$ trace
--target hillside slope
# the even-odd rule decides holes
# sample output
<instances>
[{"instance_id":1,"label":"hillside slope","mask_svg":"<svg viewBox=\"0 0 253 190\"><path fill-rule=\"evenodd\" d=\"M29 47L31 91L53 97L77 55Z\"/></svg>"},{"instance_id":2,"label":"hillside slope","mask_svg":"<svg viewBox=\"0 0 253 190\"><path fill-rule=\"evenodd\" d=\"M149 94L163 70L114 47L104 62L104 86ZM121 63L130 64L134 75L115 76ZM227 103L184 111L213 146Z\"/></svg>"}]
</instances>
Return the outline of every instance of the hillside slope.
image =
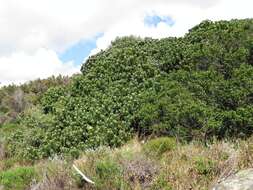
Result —
<instances>
[{"instance_id":1,"label":"hillside slope","mask_svg":"<svg viewBox=\"0 0 253 190\"><path fill-rule=\"evenodd\" d=\"M221 21L217 22L205 21L193 28L182 38L169 38L158 40L148 38L144 39L132 37L126 37L115 40L109 48L89 58L81 68L82 74L73 78L69 85L50 88L42 97L40 105L24 112L20 130L10 138L10 150L19 156L32 159L38 159L60 153L69 153L77 155L79 151L102 146L118 147L136 135L140 137L153 136L170 136L182 140L190 141L195 139L205 141L214 137L219 139L224 138L244 138L251 135L253 130L253 19L241 20Z\"/></svg>"},{"instance_id":2,"label":"hillside slope","mask_svg":"<svg viewBox=\"0 0 253 190\"><path fill-rule=\"evenodd\" d=\"M0 89L0 189L13 190L37 189L41 190L88 189L103 190L120 189L183 190L187 189L202 190L210 188L216 183L239 170L253 167L253 145L252 141L253 125L253 19L214 22L205 21L193 28L183 38L142 39L131 36L117 39L105 50L89 58L81 69L82 74L69 77L54 77L44 80L38 80L19 86L12 85ZM94 185L85 183L72 168L72 164L76 165L89 177L94 181Z\"/></svg>"}]
</instances>

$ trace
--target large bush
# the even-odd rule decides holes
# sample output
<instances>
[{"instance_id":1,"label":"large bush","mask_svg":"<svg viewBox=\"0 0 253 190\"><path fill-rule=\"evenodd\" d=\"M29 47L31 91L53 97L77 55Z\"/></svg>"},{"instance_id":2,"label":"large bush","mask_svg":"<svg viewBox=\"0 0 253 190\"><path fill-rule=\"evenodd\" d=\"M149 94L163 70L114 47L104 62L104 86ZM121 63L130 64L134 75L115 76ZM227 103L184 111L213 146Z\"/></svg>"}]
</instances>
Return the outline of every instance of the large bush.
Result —
<instances>
[{"instance_id":1,"label":"large bush","mask_svg":"<svg viewBox=\"0 0 253 190\"><path fill-rule=\"evenodd\" d=\"M25 135L21 136L20 140L37 153L44 156L72 151L91 149L104 145L113 147L121 145L136 133L140 136L152 135L161 135L174 136L188 140L197 139L205 140L214 136L219 138L230 137L244 137L253 133L252 115L253 111L253 19L224 21L217 22L205 21L195 27L183 38L168 38L157 40L148 38L144 39L132 37L127 37L116 39L109 48L89 58L81 69L82 74L74 77L69 85L49 89L41 99L42 112L41 121L45 127L40 127L35 123L31 130L32 139ZM49 115L53 120L47 119ZM40 131L34 136L35 131Z\"/></svg>"}]
</instances>

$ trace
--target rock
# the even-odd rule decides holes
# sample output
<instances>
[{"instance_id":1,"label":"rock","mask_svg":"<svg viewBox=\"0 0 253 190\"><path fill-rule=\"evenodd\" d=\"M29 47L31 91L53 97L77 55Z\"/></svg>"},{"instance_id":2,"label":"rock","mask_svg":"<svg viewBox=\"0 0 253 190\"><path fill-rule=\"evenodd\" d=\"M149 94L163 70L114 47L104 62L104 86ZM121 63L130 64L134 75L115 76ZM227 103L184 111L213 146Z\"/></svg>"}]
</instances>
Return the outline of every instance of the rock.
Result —
<instances>
[{"instance_id":1,"label":"rock","mask_svg":"<svg viewBox=\"0 0 253 190\"><path fill-rule=\"evenodd\" d=\"M249 169L241 171L237 173L236 174L229 177L225 180L218 184L212 189L215 190L253 190L253 168L251 169Z\"/></svg>"}]
</instances>

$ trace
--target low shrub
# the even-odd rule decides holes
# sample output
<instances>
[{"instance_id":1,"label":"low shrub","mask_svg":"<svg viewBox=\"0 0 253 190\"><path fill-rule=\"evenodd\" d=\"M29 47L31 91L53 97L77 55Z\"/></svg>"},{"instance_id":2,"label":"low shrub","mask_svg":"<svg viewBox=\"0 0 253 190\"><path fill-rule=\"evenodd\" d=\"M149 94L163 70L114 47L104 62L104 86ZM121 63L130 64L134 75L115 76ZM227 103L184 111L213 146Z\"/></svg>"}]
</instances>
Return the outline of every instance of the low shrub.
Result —
<instances>
[{"instance_id":1,"label":"low shrub","mask_svg":"<svg viewBox=\"0 0 253 190\"><path fill-rule=\"evenodd\" d=\"M96 186L100 189L104 189L102 188L109 189L119 189L124 185L122 179L122 170L118 164L116 162L108 160L103 160L98 162L97 162L95 167L96 173L96 178L97 176L96 182Z\"/></svg>"},{"instance_id":2,"label":"low shrub","mask_svg":"<svg viewBox=\"0 0 253 190\"><path fill-rule=\"evenodd\" d=\"M23 190L27 188L30 184L32 181L32 180L37 178L37 174L34 168L35 167L19 167L17 168L8 170L0 173L0 183L4 188L6 190Z\"/></svg>"},{"instance_id":3,"label":"low shrub","mask_svg":"<svg viewBox=\"0 0 253 190\"><path fill-rule=\"evenodd\" d=\"M94 189L99 190L110 189L114 190L121 189L128 190L132 189L125 177L124 168L125 170L124 160L129 158L129 153L133 151L131 147L124 147L124 146L118 149L110 149L107 147L100 147L99 149L86 151L84 155L74 162L77 167L90 179L95 182L95 185L90 185L92 184L87 183L78 175L73 176L75 180L75 184L80 188L87 189Z\"/></svg>"},{"instance_id":4,"label":"low shrub","mask_svg":"<svg viewBox=\"0 0 253 190\"><path fill-rule=\"evenodd\" d=\"M163 137L159 138L153 139L147 142L143 147L143 149L144 153L145 153L152 156L160 156L164 153L168 151L169 151L173 150L176 146L176 140L174 138L166 137Z\"/></svg>"}]
</instances>

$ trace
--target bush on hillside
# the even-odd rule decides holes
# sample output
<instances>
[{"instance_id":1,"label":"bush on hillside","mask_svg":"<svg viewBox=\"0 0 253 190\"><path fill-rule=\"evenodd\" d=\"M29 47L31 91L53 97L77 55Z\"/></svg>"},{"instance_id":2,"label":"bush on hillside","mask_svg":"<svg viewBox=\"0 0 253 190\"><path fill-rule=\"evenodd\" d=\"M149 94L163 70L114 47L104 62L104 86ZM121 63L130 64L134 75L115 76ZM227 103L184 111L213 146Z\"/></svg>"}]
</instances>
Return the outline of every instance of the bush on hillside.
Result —
<instances>
[{"instance_id":1,"label":"bush on hillside","mask_svg":"<svg viewBox=\"0 0 253 190\"><path fill-rule=\"evenodd\" d=\"M41 100L43 116L53 116L54 124L39 130L39 135L34 134L32 140L26 135L22 134L20 139L32 150L46 156L64 153L74 150L80 150L95 149L100 146L116 147L125 143L136 133L140 136L145 136L153 134L159 136L164 135L176 137L185 140L191 140L195 139L206 140L213 137L222 138L230 137L234 138L245 137L253 133L253 124L252 120L253 108L253 63L252 59L253 51L253 19L222 21L217 22L205 21L193 28L182 38L167 38L159 40L148 38L144 39L132 37L117 38L109 48L89 58L81 69L82 74L74 77L68 86L52 88L45 93ZM30 131L37 131L38 127L35 123ZM20 146L20 150L27 149Z\"/></svg>"}]
</instances>

